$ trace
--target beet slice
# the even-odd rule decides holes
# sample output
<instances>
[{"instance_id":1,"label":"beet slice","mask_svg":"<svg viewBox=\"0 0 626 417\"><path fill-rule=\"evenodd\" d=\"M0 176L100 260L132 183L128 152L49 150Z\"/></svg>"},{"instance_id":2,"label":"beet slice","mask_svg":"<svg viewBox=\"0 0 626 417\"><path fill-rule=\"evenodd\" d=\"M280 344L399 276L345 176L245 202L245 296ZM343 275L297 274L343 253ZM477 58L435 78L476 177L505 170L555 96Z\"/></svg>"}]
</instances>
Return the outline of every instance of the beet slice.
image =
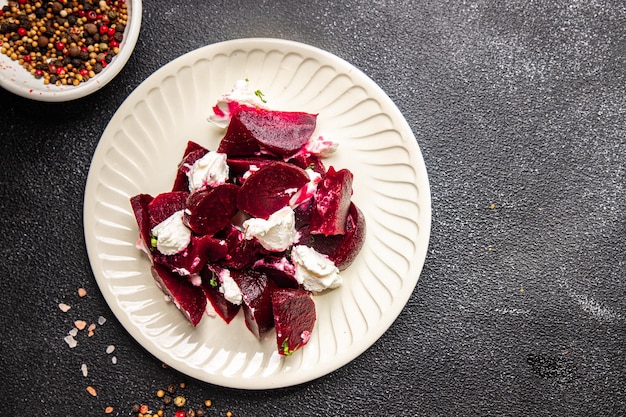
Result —
<instances>
[{"instance_id":1,"label":"beet slice","mask_svg":"<svg viewBox=\"0 0 626 417\"><path fill-rule=\"evenodd\" d=\"M288 162L305 169L309 168L318 173L323 177L325 176L326 172L326 168L322 160L318 156L310 154L299 153L292 158Z\"/></svg>"},{"instance_id":2,"label":"beet slice","mask_svg":"<svg viewBox=\"0 0 626 417\"><path fill-rule=\"evenodd\" d=\"M209 152L206 148L201 148L192 151L186 155L181 161L178 167L177 174L172 190L173 191L189 191L189 179L187 174L193 164L204 156Z\"/></svg>"},{"instance_id":3,"label":"beet slice","mask_svg":"<svg viewBox=\"0 0 626 417\"><path fill-rule=\"evenodd\" d=\"M277 161L262 167L248 178L240 188L237 197L237 204L239 208L254 217L267 219L270 215L288 204L291 197L294 194L309 181L309 176L303 169L285 162Z\"/></svg>"},{"instance_id":4,"label":"beet slice","mask_svg":"<svg viewBox=\"0 0 626 417\"><path fill-rule=\"evenodd\" d=\"M263 149L280 156L287 157L297 153L309 139L315 129L317 115L301 112L287 112L248 107L241 107L232 117L227 130L218 147L218 152L222 152L232 156L253 156Z\"/></svg>"},{"instance_id":5,"label":"beet slice","mask_svg":"<svg viewBox=\"0 0 626 417\"><path fill-rule=\"evenodd\" d=\"M206 188L198 190L190 194L186 202L186 208L183 218L183 222L195 233L201 235L213 235L229 224L231 219L238 211L236 201L239 187L233 184L226 183L213 188Z\"/></svg>"},{"instance_id":6,"label":"beet slice","mask_svg":"<svg viewBox=\"0 0 626 417\"><path fill-rule=\"evenodd\" d=\"M264 254L264 250L257 240L247 240L243 238L243 233L233 226L231 225L224 229L225 234L224 238L229 248L227 255L225 257L220 263L224 266L230 269L244 269L248 268Z\"/></svg>"},{"instance_id":7,"label":"beet slice","mask_svg":"<svg viewBox=\"0 0 626 417\"><path fill-rule=\"evenodd\" d=\"M237 116L244 108L242 107L232 116L227 129L217 148L217 152L226 153L228 157L239 156L252 156L256 154L260 151L260 146L253 134Z\"/></svg>"},{"instance_id":8,"label":"beet slice","mask_svg":"<svg viewBox=\"0 0 626 417\"><path fill-rule=\"evenodd\" d=\"M346 233L342 235L311 235L308 225L298 229L299 241L295 244L300 244L310 246L318 252L323 254L333 261L339 270L344 270L351 265L362 248L365 240L366 230L366 224L364 215L358 207L352 202L348 212L348 217L345 225Z\"/></svg>"},{"instance_id":9,"label":"beet slice","mask_svg":"<svg viewBox=\"0 0 626 417\"><path fill-rule=\"evenodd\" d=\"M345 226L351 201L352 191L353 174L347 169L343 169L336 171L331 165L323 179L319 184L314 196L314 204L311 212L310 225L311 234L336 235L345 233Z\"/></svg>"},{"instance_id":10,"label":"beet slice","mask_svg":"<svg viewBox=\"0 0 626 417\"><path fill-rule=\"evenodd\" d=\"M207 265L200 273L202 280L202 288L208 301L210 302L216 312L226 323L230 323L232 320L238 313L241 307L240 305L236 305L225 299L224 295L219 290L220 284L218 276L219 267L212 265Z\"/></svg>"},{"instance_id":11,"label":"beet slice","mask_svg":"<svg viewBox=\"0 0 626 417\"><path fill-rule=\"evenodd\" d=\"M278 352L281 355L288 356L303 346L307 344L313 330L316 319L316 312L314 302L309 292L301 289L290 289L283 288L272 291L272 302Z\"/></svg>"},{"instance_id":12,"label":"beet slice","mask_svg":"<svg viewBox=\"0 0 626 417\"><path fill-rule=\"evenodd\" d=\"M192 236L190 243L184 251L174 255L165 255L157 251L153 251L153 262L161 264L182 275L191 275L199 273L208 261L216 261L224 257L228 251L228 245L224 240L216 239L209 235L203 236Z\"/></svg>"},{"instance_id":13,"label":"beet slice","mask_svg":"<svg viewBox=\"0 0 626 417\"><path fill-rule=\"evenodd\" d=\"M148 251L151 246L151 226L149 210L149 205L153 198L150 194L140 194L130 198L131 207L133 211L139 230L139 238L145 246Z\"/></svg>"},{"instance_id":14,"label":"beet slice","mask_svg":"<svg viewBox=\"0 0 626 417\"><path fill-rule=\"evenodd\" d=\"M277 160L275 157L267 156L255 156L251 157L231 158L226 159L229 166L229 171L231 174L231 176L243 175L250 170L251 166L255 166L257 169L261 167L272 163Z\"/></svg>"},{"instance_id":15,"label":"beet slice","mask_svg":"<svg viewBox=\"0 0 626 417\"><path fill-rule=\"evenodd\" d=\"M243 299L243 308L245 316L245 323L249 330L259 339L266 333L274 327L274 319L272 311L271 293L275 287L272 281L268 279L265 275L256 271L239 271L233 270L230 275L242 291Z\"/></svg>"},{"instance_id":16,"label":"beet slice","mask_svg":"<svg viewBox=\"0 0 626 417\"><path fill-rule=\"evenodd\" d=\"M153 264L151 270L154 278L160 288L170 299L194 327L200 322L206 309L207 299L201 287L192 285L186 278L174 273L164 266L160 264Z\"/></svg>"},{"instance_id":17,"label":"beet slice","mask_svg":"<svg viewBox=\"0 0 626 417\"><path fill-rule=\"evenodd\" d=\"M189 193L184 191L177 191L175 192L168 192L159 194L152 200L148 206L148 210L150 215L150 229L159 224L176 212L185 209L186 203Z\"/></svg>"},{"instance_id":18,"label":"beet slice","mask_svg":"<svg viewBox=\"0 0 626 417\"><path fill-rule=\"evenodd\" d=\"M286 257L282 256L269 255L260 259L254 263L253 267L251 268L264 274L274 282L279 288L299 288L299 284L295 276L295 267Z\"/></svg>"}]
</instances>

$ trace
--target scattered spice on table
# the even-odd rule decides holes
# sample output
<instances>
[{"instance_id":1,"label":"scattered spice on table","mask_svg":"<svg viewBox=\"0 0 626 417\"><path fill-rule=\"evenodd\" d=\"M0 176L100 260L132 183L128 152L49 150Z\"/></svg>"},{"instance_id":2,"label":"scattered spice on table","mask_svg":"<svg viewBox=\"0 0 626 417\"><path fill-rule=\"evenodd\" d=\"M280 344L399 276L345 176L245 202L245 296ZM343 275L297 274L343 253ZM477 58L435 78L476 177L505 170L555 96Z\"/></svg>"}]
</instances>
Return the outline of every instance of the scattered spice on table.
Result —
<instances>
[{"instance_id":1,"label":"scattered spice on table","mask_svg":"<svg viewBox=\"0 0 626 417\"><path fill-rule=\"evenodd\" d=\"M81 288L78 289L77 292L79 296L79 297L83 298L82 297L86 296L87 292L85 289L81 287Z\"/></svg>"},{"instance_id":2,"label":"scattered spice on table","mask_svg":"<svg viewBox=\"0 0 626 417\"><path fill-rule=\"evenodd\" d=\"M171 383L164 389L158 389L155 394L160 401L155 404L151 407L148 403L135 403L131 405L131 414L137 417L208 417L208 410L213 404L210 399L204 400L199 406L195 406L184 396L180 390L185 389L187 385L184 381L178 384ZM225 415L232 416L232 414L229 410ZM178 393L173 399L172 396L176 393Z\"/></svg>"},{"instance_id":3,"label":"scattered spice on table","mask_svg":"<svg viewBox=\"0 0 626 417\"><path fill-rule=\"evenodd\" d=\"M43 80L44 84L77 86L93 77L104 69L118 52L128 20L128 11L126 0L64 0L52 1L32 0L10 0L0 11L0 52L15 60L35 77Z\"/></svg>"},{"instance_id":4,"label":"scattered spice on table","mask_svg":"<svg viewBox=\"0 0 626 417\"><path fill-rule=\"evenodd\" d=\"M86 389L88 393L92 396L97 396L97 392L95 388L92 386L87 386Z\"/></svg>"}]
</instances>

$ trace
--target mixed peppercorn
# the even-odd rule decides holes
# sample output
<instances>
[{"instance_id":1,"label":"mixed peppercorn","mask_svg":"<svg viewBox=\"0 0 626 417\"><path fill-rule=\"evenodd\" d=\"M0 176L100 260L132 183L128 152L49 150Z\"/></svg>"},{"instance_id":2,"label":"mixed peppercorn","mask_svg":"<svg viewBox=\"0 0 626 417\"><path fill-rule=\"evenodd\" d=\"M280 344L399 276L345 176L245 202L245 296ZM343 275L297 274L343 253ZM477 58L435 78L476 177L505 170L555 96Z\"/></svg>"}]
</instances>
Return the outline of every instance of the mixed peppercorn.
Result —
<instances>
[{"instance_id":1,"label":"mixed peppercorn","mask_svg":"<svg viewBox=\"0 0 626 417\"><path fill-rule=\"evenodd\" d=\"M35 77L43 80L43 84L64 85L78 85L92 78L106 67L118 53L128 20L128 9L125 0L11 0L0 11L0 51L21 65Z\"/></svg>"},{"instance_id":2,"label":"mixed peppercorn","mask_svg":"<svg viewBox=\"0 0 626 417\"><path fill-rule=\"evenodd\" d=\"M185 382L178 384L171 384L165 389L160 389L156 392L156 396L160 401L155 410L150 407L146 404L142 404L136 403L131 406L131 415L138 417L208 417L208 410L212 405L212 401L208 399L204 401L204 406L196 407L190 407L185 397L178 390L178 388L186 388ZM233 413L227 410L225 417L232 417ZM174 406L175 410L167 412L170 406Z\"/></svg>"}]
</instances>

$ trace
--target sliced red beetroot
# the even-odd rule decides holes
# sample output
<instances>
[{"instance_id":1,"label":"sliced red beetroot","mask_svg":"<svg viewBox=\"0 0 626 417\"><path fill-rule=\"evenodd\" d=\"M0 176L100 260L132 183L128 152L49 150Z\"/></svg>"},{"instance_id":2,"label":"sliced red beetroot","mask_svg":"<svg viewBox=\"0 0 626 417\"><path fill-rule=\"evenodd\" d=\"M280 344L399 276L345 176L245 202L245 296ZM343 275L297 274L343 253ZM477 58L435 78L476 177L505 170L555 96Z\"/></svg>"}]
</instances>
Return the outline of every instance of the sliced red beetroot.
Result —
<instances>
[{"instance_id":1,"label":"sliced red beetroot","mask_svg":"<svg viewBox=\"0 0 626 417\"><path fill-rule=\"evenodd\" d=\"M336 235L345 233L345 226L348 215L348 211L351 203L353 175L349 170L343 169L336 171L331 165L322 181L318 185L314 198L314 204L311 212L310 225L311 234Z\"/></svg>"},{"instance_id":2,"label":"sliced red beetroot","mask_svg":"<svg viewBox=\"0 0 626 417\"><path fill-rule=\"evenodd\" d=\"M241 290L243 297L243 308L245 315L245 321L248 328L258 339L274 327L274 321L272 310L271 294L274 287L273 282L264 275L256 271L240 271L232 270L231 276Z\"/></svg>"},{"instance_id":3,"label":"sliced red beetroot","mask_svg":"<svg viewBox=\"0 0 626 417\"><path fill-rule=\"evenodd\" d=\"M218 145L217 152L225 153L230 157L244 156L245 157L256 155L260 150L260 146L253 134L237 116L243 108L241 108L232 116L225 134Z\"/></svg>"},{"instance_id":4,"label":"sliced red beetroot","mask_svg":"<svg viewBox=\"0 0 626 417\"><path fill-rule=\"evenodd\" d=\"M309 224L310 222L311 211L313 206L313 199L308 199L298 205L294 207L295 225L296 229L299 229L304 226Z\"/></svg>"},{"instance_id":5,"label":"sliced red beetroot","mask_svg":"<svg viewBox=\"0 0 626 417\"><path fill-rule=\"evenodd\" d=\"M184 251L174 255L164 255L157 251L153 251L153 261L168 267L169 269L177 272L182 275L191 275L199 273L202 268L210 261L216 261L225 257L228 251L228 244L223 240L214 238L208 234L203 236L192 236L190 243Z\"/></svg>"},{"instance_id":6,"label":"sliced red beetroot","mask_svg":"<svg viewBox=\"0 0 626 417\"><path fill-rule=\"evenodd\" d=\"M151 195L145 194L140 194L130 198L131 207L138 225L140 239L145 245L146 249L149 249L151 245L151 227L149 209L149 205L153 198Z\"/></svg>"},{"instance_id":7,"label":"sliced red beetroot","mask_svg":"<svg viewBox=\"0 0 626 417\"><path fill-rule=\"evenodd\" d=\"M300 167L304 169L310 168L314 171L318 173L323 177L325 176L326 172L326 168L324 165L322 159L315 155L299 153L292 158L288 162Z\"/></svg>"},{"instance_id":8,"label":"sliced red beetroot","mask_svg":"<svg viewBox=\"0 0 626 417\"><path fill-rule=\"evenodd\" d=\"M177 174L172 190L173 191L189 191L189 180L187 174L193 164L204 156L209 152L207 149L201 147L188 153L187 153L181 161L178 167Z\"/></svg>"},{"instance_id":9,"label":"sliced red beetroot","mask_svg":"<svg viewBox=\"0 0 626 417\"><path fill-rule=\"evenodd\" d=\"M316 123L316 115L300 112L285 112L246 107L242 107L232 117L227 130L218 147L218 152L226 153L230 156L253 156L263 149L280 156L287 157L298 152L308 140L315 129Z\"/></svg>"},{"instance_id":10,"label":"sliced red beetroot","mask_svg":"<svg viewBox=\"0 0 626 417\"><path fill-rule=\"evenodd\" d=\"M192 285L186 278L174 273L164 266L159 264L153 264L151 271L154 278L160 288L170 299L189 321L194 327L200 322L206 309L207 300L201 287Z\"/></svg>"},{"instance_id":11,"label":"sliced red beetroot","mask_svg":"<svg viewBox=\"0 0 626 417\"><path fill-rule=\"evenodd\" d=\"M277 160L275 157L265 156L254 156L252 157L230 158L226 159L229 166L229 173L234 176L242 175L251 169L251 167L257 167L254 169L258 169L264 166L270 164Z\"/></svg>"},{"instance_id":12,"label":"sliced red beetroot","mask_svg":"<svg viewBox=\"0 0 626 417\"><path fill-rule=\"evenodd\" d=\"M278 352L280 355L288 356L306 344L309 340L315 324L316 318L315 304L309 292L301 289L275 289L272 294L272 302Z\"/></svg>"},{"instance_id":13,"label":"sliced red beetroot","mask_svg":"<svg viewBox=\"0 0 626 417\"><path fill-rule=\"evenodd\" d=\"M270 215L288 204L291 197L294 194L309 181L309 177L303 169L285 162L276 161L271 164L265 165L251 175L240 188L237 197L237 204L239 208L254 217L267 219Z\"/></svg>"},{"instance_id":14,"label":"sliced red beetroot","mask_svg":"<svg viewBox=\"0 0 626 417\"><path fill-rule=\"evenodd\" d=\"M342 235L312 235L307 225L298 230L299 239L297 243L309 246L321 253L328 256L328 258L334 262L338 269L343 270L352 264L364 244L366 232L366 224L364 215L358 207L352 202L348 212L348 217L345 225L346 233Z\"/></svg>"},{"instance_id":15,"label":"sliced red beetroot","mask_svg":"<svg viewBox=\"0 0 626 417\"><path fill-rule=\"evenodd\" d=\"M285 288L298 288L299 286L297 279L295 277L295 267L286 257L269 255L256 261L252 267L255 270L263 273L275 283L278 287Z\"/></svg>"},{"instance_id":16,"label":"sliced red beetroot","mask_svg":"<svg viewBox=\"0 0 626 417\"><path fill-rule=\"evenodd\" d=\"M186 202L186 209L183 218L183 222L195 233L201 235L213 235L229 224L232 217L236 214L238 210L236 202L239 187L233 184L222 184L216 187L200 189L190 194Z\"/></svg>"},{"instance_id":17,"label":"sliced red beetroot","mask_svg":"<svg viewBox=\"0 0 626 417\"><path fill-rule=\"evenodd\" d=\"M219 291L220 283L218 276L220 268L214 265L208 265L201 271L202 283L202 289L203 289L207 299L211 304L217 315L221 317L226 323L230 323L239 311L241 306L232 303L225 299L223 293Z\"/></svg>"},{"instance_id":18,"label":"sliced red beetroot","mask_svg":"<svg viewBox=\"0 0 626 417\"><path fill-rule=\"evenodd\" d=\"M220 232L220 235L224 234L224 240L228 243L229 250L224 259L220 261L220 264L230 269L245 269L249 267L262 256L263 250L262 246L255 240L247 240L243 238L243 233L233 226L231 225L226 227L223 232Z\"/></svg>"},{"instance_id":19,"label":"sliced red beetroot","mask_svg":"<svg viewBox=\"0 0 626 417\"><path fill-rule=\"evenodd\" d=\"M176 212L185 209L186 203L189 193L184 191L177 191L175 192L168 192L157 195L148 205L148 209L150 216L150 229L162 222Z\"/></svg>"}]
</instances>

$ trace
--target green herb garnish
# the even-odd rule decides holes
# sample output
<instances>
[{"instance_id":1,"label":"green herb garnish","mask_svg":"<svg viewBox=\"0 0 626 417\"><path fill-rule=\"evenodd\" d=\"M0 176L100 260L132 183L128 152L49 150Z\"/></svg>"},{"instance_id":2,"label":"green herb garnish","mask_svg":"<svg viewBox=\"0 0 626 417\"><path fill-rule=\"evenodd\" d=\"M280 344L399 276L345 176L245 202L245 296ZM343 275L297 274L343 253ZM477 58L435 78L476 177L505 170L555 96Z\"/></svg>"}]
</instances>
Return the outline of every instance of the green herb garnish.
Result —
<instances>
[{"instance_id":1,"label":"green herb garnish","mask_svg":"<svg viewBox=\"0 0 626 417\"><path fill-rule=\"evenodd\" d=\"M295 350L290 350L288 346L288 338L287 338L282 342L281 346L281 350L282 349L285 356L289 356L293 354Z\"/></svg>"},{"instance_id":2,"label":"green herb garnish","mask_svg":"<svg viewBox=\"0 0 626 417\"><path fill-rule=\"evenodd\" d=\"M265 103L267 102L264 97L264 94L260 91L262 90L257 90L256 89L255 94L263 103Z\"/></svg>"},{"instance_id":3,"label":"green herb garnish","mask_svg":"<svg viewBox=\"0 0 626 417\"><path fill-rule=\"evenodd\" d=\"M216 275L214 271L211 271L211 278L209 282L209 285L210 283L211 287L216 288L219 286L219 283L217 279L216 280Z\"/></svg>"}]
</instances>

